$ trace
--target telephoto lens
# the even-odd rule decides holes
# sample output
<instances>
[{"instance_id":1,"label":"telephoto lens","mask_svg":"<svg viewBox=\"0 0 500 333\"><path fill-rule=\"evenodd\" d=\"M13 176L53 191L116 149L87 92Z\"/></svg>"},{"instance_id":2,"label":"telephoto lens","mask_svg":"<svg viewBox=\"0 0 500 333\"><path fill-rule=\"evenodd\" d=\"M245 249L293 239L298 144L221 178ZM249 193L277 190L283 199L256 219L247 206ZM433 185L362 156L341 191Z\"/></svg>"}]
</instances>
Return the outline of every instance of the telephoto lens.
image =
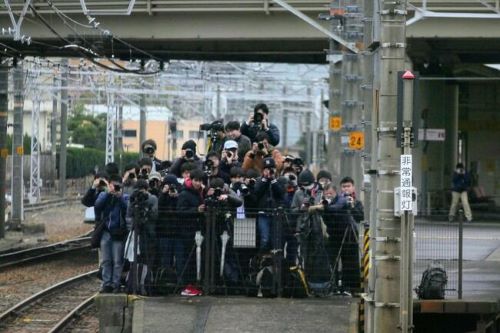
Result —
<instances>
[{"instance_id":1,"label":"telephoto lens","mask_svg":"<svg viewBox=\"0 0 500 333\"><path fill-rule=\"evenodd\" d=\"M259 150L263 150L265 147L263 143L258 143L258 146Z\"/></svg>"},{"instance_id":2,"label":"telephoto lens","mask_svg":"<svg viewBox=\"0 0 500 333\"><path fill-rule=\"evenodd\" d=\"M189 149L186 149L185 154L186 158L190 159L194 157L194 153L193 150Z\"/></svg>"}]
</instances>

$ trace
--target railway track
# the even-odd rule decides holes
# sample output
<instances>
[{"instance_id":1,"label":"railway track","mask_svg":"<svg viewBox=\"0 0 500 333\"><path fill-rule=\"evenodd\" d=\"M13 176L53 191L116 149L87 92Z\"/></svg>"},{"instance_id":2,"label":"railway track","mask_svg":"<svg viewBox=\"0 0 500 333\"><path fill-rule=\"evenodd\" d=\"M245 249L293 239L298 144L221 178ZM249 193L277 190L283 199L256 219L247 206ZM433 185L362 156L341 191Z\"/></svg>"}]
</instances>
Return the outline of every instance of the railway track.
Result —
<instances>
[{"instance_id":1,"label":"railway track","mask_svg":"<svg viewBox=\"0 0 500 333\"><path fill-rule=\"evenodd\" d=\"M61 198L46 200L42 201L38 203L30 204L28 203L24 205L24 212L35 212L42 209L46 209L63 206L69 203L75 203L77 202L81 199L76 197L73 197L69 198Z\"/></svg>"},{"instance_id":2,"label":"railway track","mask_svg":"<svg viewBox=\"0 0 500 333\"><path fill-rule=\"evenodd\" d=\"M90 233L86 234L74 239L51 244L49 245L33 248L12 252L0 254L0 270L21 264L35 261L59 255L65 253L82 250L90 248Z\"/></svg>"},{"instance_id":3,"label":"railway track","mask_svg":"<svg viewBox=\"0 0 500 333\"><path fill-rule=\"evenodd\" d=\"M92 304L94 298L99 287L99 282L96 277L97 270L93 270L58 283L31 296L8 309L0 315L0 330L6 332L62 332L67 326L71 322L83 312L87 311Z\"/></svg>"}]
</instances>

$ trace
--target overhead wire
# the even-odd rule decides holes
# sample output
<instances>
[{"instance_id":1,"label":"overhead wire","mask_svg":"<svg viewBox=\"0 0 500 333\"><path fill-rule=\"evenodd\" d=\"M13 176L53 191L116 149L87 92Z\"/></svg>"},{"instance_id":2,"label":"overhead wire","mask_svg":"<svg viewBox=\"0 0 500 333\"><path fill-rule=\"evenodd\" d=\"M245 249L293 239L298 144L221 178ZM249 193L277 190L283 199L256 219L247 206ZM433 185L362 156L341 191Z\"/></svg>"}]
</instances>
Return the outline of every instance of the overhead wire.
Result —
<instances>
[{"instance_id":1,"label":"overhead wire","mask_svg":"<svg viewBox=\"0 0 500 333\"><path fill-rule=\"evenodd\" d=\"M107 70L122 73L130 73L142 75L153 75L158 73L160 71L154 72L145 72L130 70L126 70L110 67L100 62L95 60L94 57L106 58L107 60L111 60L105 56L101 56L94 51L90 54L89 50L79 45L74 44L57 32L38 12L30 3L29 7L32 11L36 18L40 20L43 24L47 28L56 36L67 44L66 46L74 46L78 53L96 65Z\"/></svg>"}]
</instances>

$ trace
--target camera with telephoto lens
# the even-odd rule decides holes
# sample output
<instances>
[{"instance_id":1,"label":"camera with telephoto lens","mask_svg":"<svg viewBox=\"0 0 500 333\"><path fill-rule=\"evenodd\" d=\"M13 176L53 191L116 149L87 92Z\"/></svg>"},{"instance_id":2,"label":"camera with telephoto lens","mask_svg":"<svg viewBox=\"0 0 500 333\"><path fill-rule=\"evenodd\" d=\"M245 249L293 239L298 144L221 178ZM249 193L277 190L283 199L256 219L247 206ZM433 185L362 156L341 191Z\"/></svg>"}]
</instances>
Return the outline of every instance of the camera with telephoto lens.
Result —
<instances>
[{"instance_id":1,"label":"camera with telephoto lens","mask_svg":"<svg viewBox=\"0 0 500 333\"><path fill-rule=\"evenodd\" d=\"M101 187L106 187L106 182L105 181L101 179L99 182L98 186Z\"/></svg>"},{"instance_id":2,"label":"camera with telephoto lens","mask_svg":"<svg viewBox=\"0 0 500 333\"><path fill-rule=\"evenodd\" d=\"M263 120L263 115L259 112L254 112L253 121L254 121L254 125L256 126L260 126Z\"/></svg>"},{"instance_id":3,"label":"camera with telephoto lens","mask_svg":"<svg viewBox=\"0 0 500 333\"><path fill-rule=\"evenodd\" d=\"M207 159L204 164L203 167L203 171L207 176L211 176L213 170L214 164L213 160L209 159Z\"/></svg>"},{"instance_id":4,"label":"camera with telephoto lens","mask_svg":"<svg viewBox=\"0 0 500 333\"><path fill-rule=\"evenodd\" d=\"M176 194L177 192L177 188L175 186L171 185L170 186L168 190L168 193L171 194Z\"/></svg>"},{"instance_id":5,"label":"camera with telephoto lens","mask_svg":"<svg viewBox=\"0 0 500 333\"><path fill-rule=\"evenodd\" d=\"M194 154L195 155L193 150L189 148L188 147L185 151L185 157L188 159L192 159L194 158Z\"/></svg>"},{"instance_id":6,"label":"camera with telephoto lens","mask_svg":"<svg viewBox=\"0 0 500 333\"><path fill-rule=\"evenodd\" d=\"M233 152L232 152L229 150L227 150L226 153L227 158L230 159L233 157Z\"/></svg>"},{"instance_id":7,"label":"camera with telephoto lens","mask_svg":"<svg viewBox=\"0 0 500 333\"><path fill-rule=\"evenodd\" d=\"M243 183L241 182L237 182L233 184L232 185L231 187L234 192L240 191L241 194L245 196L249 194L249 190L247 186Z\"/></svg>"},{"instance_id":8,"label":"camera with telephoto lens","mask_svg":"<svg viewBox=\"0 0 500 333\"><path fill-rule=\"evenodd\" d=\"M138 207L144 205L148 201L149 197L148 193L140 190L135 190L130 197L129 202L130 200L130 204L134 207Z\"/></svg>"},{"instance_id":9,"label":"camera with telephoto lens","mask_svg":"<svg viewBox=\"0 0 500 333\"><path fill-rule=\"evenodd\" d=\"M150 155L154 154L155 152L155 151L154 147L150 145L146 145L143 150L144 153Z\"/></svg>"},{"instance_id":10,"label":"camera with telephoto lens","mask_svg":"<svg viewBox=\"0 0 500 333\"><path fill-rule=\"evenodd\" d=\"M140 179L148 180L149 176L148 174L148 170L146 169L141 169L139 174L137 178Z\"/></svg>"},{"instance_id":11,"label":"camera with telephoto lens","mask_svg":"<svg viewBox=\"0 0 500 333\"><path fill-rule=\"evenodd\" d=\"M206 197L205 200L205 204L208 206L213 206L218 205L223 203L218 200L218 199L223 193L222 189L220 188L215 188L213 194Z\"/></svg>"},{"instance_id":12,"label":"camera with telephoto lens","mask_svg":"<svg viewBox=\"0 0 500 333\"><path fill-rule=\"evenodd\" d=\"M121 188L121 185L119 184L113 184L114 190L116 192L120 192Z\"/></svg>"}]
</instances>

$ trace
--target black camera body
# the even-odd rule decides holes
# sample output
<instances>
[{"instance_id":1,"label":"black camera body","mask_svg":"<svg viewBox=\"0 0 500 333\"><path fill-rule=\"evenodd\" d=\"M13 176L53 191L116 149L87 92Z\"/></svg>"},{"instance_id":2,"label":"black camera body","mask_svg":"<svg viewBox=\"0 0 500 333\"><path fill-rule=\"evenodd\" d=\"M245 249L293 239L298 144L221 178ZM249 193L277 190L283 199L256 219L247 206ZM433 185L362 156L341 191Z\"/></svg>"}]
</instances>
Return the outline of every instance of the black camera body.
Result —
<instances>
[{"instance_id":1,"label":"black camera body","mask_svg":"<svg viewBox=\"0 0 500 333\"><path fill-rule=\"evenodd\" d=\"M249 189L244 183L240 182L235 182L237 183L232 184L231 189L236 192L239 190L242 195L244 195L244 196L249 194Z\"/></svg>"},{"instance_id":2,"label":"black camera body","mask_svg":"<svg viewBox=\"0 0 500 333\"><path fill-rule=\"evenodd\" d=\"M265 145L261 142L259 142L258 145L258 149L262 151L263 150L265 149Z\"/></svg>"},{"instance_id":3,"label":"black camera body","mask_svg":"<svg viewBox=\"0 0 500 333\"><path fill-rule=\"evenodd\" d=\"M188 148L185 151L185 157L188 159L193 159L195 155L194 151L192 149Z\"/></svg>"},{"instance_id":4,"label":"black camera body","mask_svg":"<svg viewBox=\"0 0 500 333\"><path fill-rule=\"evenodd\" d=\"M253 121L255 126L261 126L263 119L263 115L259 112L255 111L257 112L254 112Z\"/></svg>"},{"instance_id":5,"label":"black camera body","mask_svg":"<svg viewBox=\"0 0 500 333\"><path fill-rule=\"evenodd\" d=\"M208 176L210 176L212 173L214 165L214 162L212 160L208 159L207 159L204 164L203 167L203 172Z\"/></svg>"}]
</instances>

